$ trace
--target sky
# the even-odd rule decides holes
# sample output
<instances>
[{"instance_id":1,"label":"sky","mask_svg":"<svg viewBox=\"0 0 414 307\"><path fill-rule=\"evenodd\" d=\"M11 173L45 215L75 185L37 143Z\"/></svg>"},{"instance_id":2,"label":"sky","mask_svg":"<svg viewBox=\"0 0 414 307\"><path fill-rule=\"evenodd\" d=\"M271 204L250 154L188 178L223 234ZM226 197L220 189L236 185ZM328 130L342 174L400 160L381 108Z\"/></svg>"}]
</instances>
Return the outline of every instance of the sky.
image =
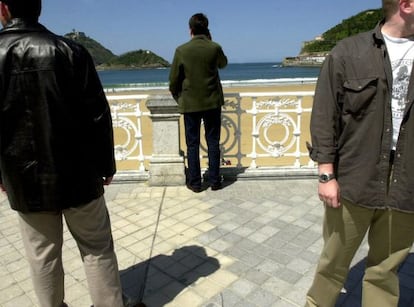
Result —
<instances>
[{"instance_id":1,"label":"sky","mask_svg":"<svg viewBox=\"0 0 414 307\"><path fill-rule=\"evenodd\" d=\"M267 62L279 62L285 57L298 55L303 42L311 40L342 21L367 9L376 9L381 7L381 0L252 0L83 0L43 0L43 9L40 22L55 33L63 35L74 30L83 32L89 37L97 41L117 55L140 49L149 50L171 62L177 46L189 40L188 20L193 14L201 12L207 15L213 40L221 45L230 63Z\"/></svg>"}]
</instances>

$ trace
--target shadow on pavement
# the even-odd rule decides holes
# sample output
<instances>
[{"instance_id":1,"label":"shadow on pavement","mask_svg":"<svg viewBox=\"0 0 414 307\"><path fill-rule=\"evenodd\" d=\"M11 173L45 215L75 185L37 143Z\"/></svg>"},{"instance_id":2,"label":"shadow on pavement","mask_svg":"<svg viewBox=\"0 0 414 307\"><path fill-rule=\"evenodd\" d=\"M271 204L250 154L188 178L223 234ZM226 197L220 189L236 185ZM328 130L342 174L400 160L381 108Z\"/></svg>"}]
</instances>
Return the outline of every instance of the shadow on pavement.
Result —
<instances>
[{"instance_id":1,"label":"shadow on pavement","mask_svg":"<svg viewBox=\"0 0 414 307\"><path fill-rule=\"evenodd\" d=\"M341 293L336 305L336 307L361 307L362 289L362 283L365 267L366 258L351 268L349 275L345 284L346 293ZM414 307L414 255L412 252L398 270L398 274L400 282L400 297L398 307Z\"/></svg>"},{"instance_id":2,"label":"shadow on pavement","mask_svg":"<svg viewBox=\"0 0 414 307\"><path fill-rule=\"evenodd\" d=\"M158 255L146 261L142 262L120 272L123 289L125 294L132 298L138 299L143 302L152 307L158 307L163 306L174 299L180 292L202 277L210 275L219 269L220 265L217 259L208 256L204 248L199 246L194 245L192 246L186 246L175 250L172 255ZM148 270L147 274L146 283L145 281L146 270Z\"/></svg>"}]
</instances>

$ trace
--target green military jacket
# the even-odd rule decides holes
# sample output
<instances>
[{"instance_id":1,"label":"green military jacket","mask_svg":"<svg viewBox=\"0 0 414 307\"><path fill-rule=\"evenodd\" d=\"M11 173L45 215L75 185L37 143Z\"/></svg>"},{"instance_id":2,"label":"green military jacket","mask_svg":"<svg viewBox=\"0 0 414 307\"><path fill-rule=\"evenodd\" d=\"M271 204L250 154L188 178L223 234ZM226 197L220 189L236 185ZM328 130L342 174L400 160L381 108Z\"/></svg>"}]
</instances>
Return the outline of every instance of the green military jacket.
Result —
<instances>
[{"instance_id":1,"label":"green military jacket","mask_svg":"<svg viewBox=\"0 0 414 307\"><path fill-rule=\"evenodd\" d=\"M180 113L186 113L203 111L217 108L224 104L223 93L219 76L218 69L223 68L227 65L227 59L220 45L212 41L205 35L195 35L190 41L180 46L176 49L169 77L169 89L174 98L178 103Z\"/></svg>"}]
</instances>

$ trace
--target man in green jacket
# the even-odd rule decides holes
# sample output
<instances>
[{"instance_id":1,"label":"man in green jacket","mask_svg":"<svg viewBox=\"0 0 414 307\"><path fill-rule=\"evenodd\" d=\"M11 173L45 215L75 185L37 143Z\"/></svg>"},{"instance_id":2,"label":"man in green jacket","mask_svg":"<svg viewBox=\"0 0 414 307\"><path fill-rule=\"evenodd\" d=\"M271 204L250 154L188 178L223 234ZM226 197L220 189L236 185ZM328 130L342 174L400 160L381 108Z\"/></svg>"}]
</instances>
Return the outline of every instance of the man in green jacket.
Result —
<instances>
[{"instance_id":1,"label":"man in green jacket","mask_svg":"<svg viewBox=\"0 0 414 307\"><path fill-rule=\"evenodd\" d=\"M324 244L313 282L307 294L306 307L334 307L347 279L351 263L363 239L367 237L369 246L362 283L361 305L365 307L393 307L406 305L399 303L400 291L398 269L410 253L414 239L414 175L413 155L414 151L414 76L412 72L414 64L414 2L410 0L382 0L384 19L372 30L349 37L337 43L322 66L315 92L311 121L312 145L310 149L311 158L318 163L319 175L318 195L325 208L323 231ZM359 306L358 301L352 306Z\"/></svg>"},{"instance_id":2,"label":"man in green jacket","mask_svg":"<svg viewBox=\"0 0 414 307\"><path fill-rule=\"evenodd\" d=\"M220 45L212 41L208 27L208 19L204 14L199 13L192 16L189 21L191 40L176 49L169 77L170 83L170 90L174 98L178 103L180 113L184 114L185 131L187 148L188 169L187 178L187 187L194 192L201 192L201 176L199 152L200 142L200 132L201 120L203 120L208 151L209 165L209 182L212 190L217 190L222 187L219 173L220 163L220 150L219 146L221 123L221 107L224 103L223 93L218 72L218 68L224 68L227 64L227 59Z\"/></svg>"}]
</instances>

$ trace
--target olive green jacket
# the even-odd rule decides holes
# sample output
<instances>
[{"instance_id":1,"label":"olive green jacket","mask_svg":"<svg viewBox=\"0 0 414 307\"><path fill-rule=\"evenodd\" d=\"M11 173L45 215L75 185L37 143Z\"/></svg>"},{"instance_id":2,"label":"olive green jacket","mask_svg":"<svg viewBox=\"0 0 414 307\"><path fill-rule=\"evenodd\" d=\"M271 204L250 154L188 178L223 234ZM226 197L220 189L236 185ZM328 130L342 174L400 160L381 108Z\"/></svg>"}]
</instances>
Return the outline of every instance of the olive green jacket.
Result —
<instances>
[{"instance_id":1,"label":"olive green jacket","mask_svg":"<svg viewBox=\"0 0 414 307\"><path fill-rule=\"evenodd\" d=\"M218 71L219 68L224 68L227 64L227 59L220 45L208 39L206 35L195 35L190 41L180 46L176 49L169 77L169 88L172 95L178 103L180 113L186 113L203 111L217 108L224 104L223 94Z\"/></svg>"}]
</instances>

